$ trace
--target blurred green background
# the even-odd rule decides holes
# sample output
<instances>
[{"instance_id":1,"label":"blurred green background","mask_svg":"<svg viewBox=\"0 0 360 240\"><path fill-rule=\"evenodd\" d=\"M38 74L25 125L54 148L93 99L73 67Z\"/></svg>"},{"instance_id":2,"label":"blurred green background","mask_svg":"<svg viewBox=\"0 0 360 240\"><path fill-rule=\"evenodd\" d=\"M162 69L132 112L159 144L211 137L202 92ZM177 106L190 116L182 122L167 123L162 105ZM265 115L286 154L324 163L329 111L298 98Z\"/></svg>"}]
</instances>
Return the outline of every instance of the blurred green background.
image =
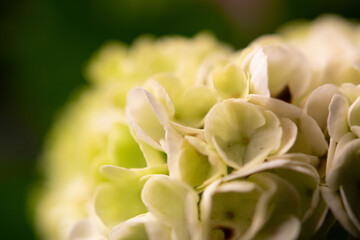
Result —
<instances>
[{"instance_id":1,"label":"blurred green background","mask_svg":"<svg viewBox=\"0 0 360 240\"><path fill-rule=\"evenodd\" d=\"M91 54L108 40L114 39L130 43L137 37L145 33L150 33L156 36L175 34L191 36L202 30L210 30L222 41L236 48L242 48L259 35L273 32L282 24L290 20L301 18L312 19L321 14L330 12L339 14L345 17L360 19L359 0L328 1L322 0L305 1L301 0L129 0L80 0L76 1L62 0L17 0L12 1L1 1L0 6L0 124L1 128L0 141L0 239L37 239L32 229L31 217L28 210L28 193L33 184L41 180L41 175L37 172L36 164L44 138L56 114L74 90L86 84L83 74L84 67ZM334 240L342 233L339 226L339 230L331 236Z\"/></svg>"}]
</instances>

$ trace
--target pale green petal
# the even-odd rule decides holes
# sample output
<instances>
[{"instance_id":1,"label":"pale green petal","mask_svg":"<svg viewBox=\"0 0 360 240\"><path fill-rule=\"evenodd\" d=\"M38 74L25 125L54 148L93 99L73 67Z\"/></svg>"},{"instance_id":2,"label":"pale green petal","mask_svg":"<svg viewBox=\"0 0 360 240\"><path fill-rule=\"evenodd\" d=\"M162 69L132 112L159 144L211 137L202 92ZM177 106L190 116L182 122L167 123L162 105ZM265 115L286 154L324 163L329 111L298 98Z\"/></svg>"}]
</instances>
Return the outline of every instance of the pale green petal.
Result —
<instances>
[{"instance_id":1,"label":"pale green petal","mask_svg":"<svg viewBox=\"0 0 360 240\"><path fill-rule=\"evenodd\" d=\"M140 181L141 175L134 171L113 166L105 166L101 168L104 176L111 181L99 185L96 189L94 200L95 211L97 215L105 225L112 227L119 223L142 213L146 212L146 208L141 200L141 194L142 184Z\"/></svg>"},{"instance_id":2,"label":"pale green petal","mask_svg":"<svg viewBox=\"0 0 360 240\"><path fill-rule=\"evenodd\" d=\"M178 161L179 161L178 166L181 180L190 185L197 188L201 188L205 185L222 175L226 174L226 166L222 162L215 152L211 151L206 143L196 138L192 137L186 137L181 147L181 150Z\"/></svg>"},{"instance_id":3,"label":"pale green petal","mask_svg":"<svg viewBox=\"0 0 360 240\"><path fill-rule=\"evenodd\" d=\"M171 80L175 78L172 75L168 74L162 74L164 75L159 74L150 79L144 84L144 88L148 91L163 105L166 110L166 111L170 117L173 117L175 113L175 109L171 98L176 99L176 97L174 96L170 97L169 94L176 91L174 90L177 89L179 84L176 82L174 83L172 82L178 80L176 79L172 81ZM163 84L167 82L168 84L164 86L162 85L157 81L160 77L160 79L164 78L168 81L162 81L158 80ZM169 83L171 84L172 88L176 88L174 89L169 89Z\"/></svg>"},{"instance_id":4,"label":"pale green petal","mask_svg":"<svg viewBox=\"0 0 360 240\"><path fill-rule=\"evenodd\" d=\"M218 96L216 92L212 89L208 87L202 86L194 87L186 89L183 93L179 101L174 101L175 107L175 120L183 124L190 126L197 127L201 126L204 118L208 112L218 101Z\"/></svg>"},{"instance_id":5,"label":"pale green petal","mask_svg":"<svg viewBox=\"0 0 360 240\"><path fill-rule=\"evenodd\" d=\"M166 154L162 151L160 151L147 144L143 142L140 142L140 148L146 160L147 165L148 167L152 167L161 165L166 164Z\"/></svg>"},{"instance_id":6,"label":"pale green petal","mask_svg":"<svg viewBox=\"0 0 360 240\"><path fill-rule=\"evenodd\" d=\"M234 98L246 98L249 92L249 85L248 78L244 71L238 67L234 64L228 64L227 66L217 69L212 73L211 77L212 83L215 88L219 94L223 99Z\"/></svg>"},{"instance_id":7,"label":"pale green petal","mask_svg":"<svg viewBox=\"0 0 360 240\"><path fill-rule=\"evenodd\" d=\"M205 122L205 138L211 145L215 147L219 154L227 164L235 168L238 168L245 164L253 161L256 163L263 161L269 153L277 150L280 144L281 136L282 131L278 119L273 113L264 110L255 105L239 99L240 100L233 100L225 101L214 106L206 117Z\"/></svg>"},{"instance_id":8,"label":"pale green petal","mask_svg":"<svg viewBox=\"0 0 360 240\"><path fill-rule=\"evenodd\" d=\"M145 184L141 194L143 202L149 211L163 223L173 228L179 239L189 239L192 235L196 234L195 229L200 230L198 225L197 212L193 210L197 208L198 197L195 191L181 181L173 179L164 175L155 175L148 180Z\"/></svg>"},{"instance_id":9,"label":"pale green petal","mask_svg":"<svg viewBox=\"0 0 360 240\"><path fill-rule=\"evenodd\" d=\"M329 105L334 94L339 92L338 87L332 84L325 84L311 92L305 103L304 110L304 111L317 122L322 131L325 132L327 128L327 122L329 111Z\"/></svg>"},{"instance_id":10,"label":"pale green petal","mask_svg":"<svg viewBox=\"0 0 360 240\"><path fill-rule=\"evenodd\" d=\"M349 107L349 105L345 97L341 96L342 95L335 94L331 101L331 102L329 106L329 114L327 122L329 135L331 137L336 141L339 142L342 137L349 131L349 128L347 122L347 114Z\"/></svg>"},{"instance_id":11,"label":"pale green petal","mask_svg":"<svg viewBox=\"0 0 360 240\"><path fill-rule=\"evenodd\" d=\"M131 135L128 126L121 124L117 124L112 127L112 129L109 134L108 139L108 154L110 162L115 165L122 167L129 168L140 168L146 166L146 162L142 153L138 145Z\"/></svg>"},{"instance_id":12,"label":"pale green petal","mask_svg":"<svg viewBox=\"0 0 360 240\"><path fill-rule=\"evenodd\" d=\"M137 138L155 148L160 150L162 149L159 142L165 137L165 132L164 128L162 124L165 124L167 118L167 114L163 106L156 100L152 94L145 90L141 88L134 88L128 92L126 112L129 119L129 124L133 129Z\"/></svg>"}]
</instances>

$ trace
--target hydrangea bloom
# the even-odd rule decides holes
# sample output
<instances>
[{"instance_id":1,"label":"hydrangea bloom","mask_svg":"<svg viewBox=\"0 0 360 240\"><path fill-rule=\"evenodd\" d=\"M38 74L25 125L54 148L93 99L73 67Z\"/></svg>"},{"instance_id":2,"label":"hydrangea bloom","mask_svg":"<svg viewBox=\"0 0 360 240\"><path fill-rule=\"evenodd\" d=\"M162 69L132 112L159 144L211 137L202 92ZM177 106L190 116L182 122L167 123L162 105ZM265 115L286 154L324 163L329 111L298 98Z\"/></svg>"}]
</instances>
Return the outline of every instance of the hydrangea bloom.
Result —
<instances>
[{"instance_id":1,"label":"hydrangea bloom","mask_svg":"<svg viewBox=\"0 0 360 240\"><path fill-rule=\"evenodd\" d=\"M265 36L257 39L244 49L234 52L208 35L199 35L192 39L175 37L157 40L141 39L130 48L112 42L98 52L91 61L87 72L93 86L82 91L69 105L54 128L44 154L44 169L47 179L37 209L38 228L46 239L157 239L191 240L212 239L308 239L321 232L331 213L352 236L359 236L360 224L359 200L360 164L359 158L360 140L360 91L359 56L360 36L354 30L359 27L329 16L304 26L290 27L279 35ZM337 38L323 46L318 43L330 34L335 34ZM346 52L341 61L335 57L342 51Z\"/></svg>"}]
</instances>

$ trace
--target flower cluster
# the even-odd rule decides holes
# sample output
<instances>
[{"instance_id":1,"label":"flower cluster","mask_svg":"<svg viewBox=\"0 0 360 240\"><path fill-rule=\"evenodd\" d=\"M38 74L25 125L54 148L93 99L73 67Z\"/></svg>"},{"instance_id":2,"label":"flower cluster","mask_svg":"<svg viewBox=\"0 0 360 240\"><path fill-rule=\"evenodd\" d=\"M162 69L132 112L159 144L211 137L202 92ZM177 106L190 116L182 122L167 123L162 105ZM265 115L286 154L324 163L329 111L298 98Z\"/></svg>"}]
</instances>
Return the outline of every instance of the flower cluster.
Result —
<instances>
[{"instance_id":1,"label":"flower cluster","mask_svg":"<svg viewBox=\"0 0 360 240\"><path fill-rule=\"evenodd\" d=\"M360 237L360 99L360 26L333 16L325 16L312 22L285 26L278 34L260 37L243 50L235 51L219 43L208 34L201 34L191 39L172 37L155 40L143 38L135 42L131 48L115 42L105 45L90 61L87 74L92 84L77 95L64 111L54 127L44 153L43 167L46 179L37 208L37 226L45 239L106 239L117 240L134 239L165 240L286 239L309 238L326 233L335 218L352 236Z\"/></svg>"}]
</instances>

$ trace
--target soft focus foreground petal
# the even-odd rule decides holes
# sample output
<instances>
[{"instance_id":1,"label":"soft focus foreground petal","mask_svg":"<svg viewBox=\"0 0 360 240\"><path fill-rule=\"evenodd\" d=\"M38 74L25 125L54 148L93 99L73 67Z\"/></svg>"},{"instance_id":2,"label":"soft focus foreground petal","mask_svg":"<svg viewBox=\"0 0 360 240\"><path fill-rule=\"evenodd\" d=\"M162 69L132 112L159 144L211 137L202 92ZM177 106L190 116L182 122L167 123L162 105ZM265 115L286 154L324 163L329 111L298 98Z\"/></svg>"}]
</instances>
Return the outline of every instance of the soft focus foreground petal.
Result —
<instances>
[{"instance_id":1,"label":"soft focus foreground petal","mask_svg":"<svg viewBox=\"0 0 360 240\"><path fill-rule=\"evenodd\" d=\"M312 93L308 96L304 106L304 111L317 122L322 131L325 133L327 128L327 122L329 111L329 105L334 94L339 92L338 88L336 85L330 84L325 84L311 92Z\"/></svg>"},{"instance_id":2,"label":"soft focus foreground petal","mask_svg":"<svg viewBox=\"0 0 360 240\"><path fill-rule=\"evenodd\" d=\"M181 181L173 179L164 175L153 175L145 184L141 194L143 202L149 211L150 212L163 223L173 228L176 239L192 239L192 237L197 236L201 230L200 226L198 222L197 211L193 211L197 208L198 197L195 191Z\"/></svg>"},{"instance_id":3,"label":"soft focus foreground petal","mask_svg":"<svg viewBox=\"0 0 360 240\"><path fill-rule=\"evenodd\" d=\"M206 239L216 239L217 236L222 235L228 239L239 239L249 227L251 224L251 220L255 210L258 199L263 191L262 189L252 182L244 181L239 180L223 184L219 186L219 182L215 182L205 189L202 199L201 206L202 219L206 228Z\"/></svg>"},{"instance_id":4,"label":"soft focus foreground petal","mask_svg":"<svg viewBox=\"0 0 360 240\"><path fill-rule=\"evenodd\" d=\"M301 221L297 218L291 215L289 216L276 217L276 218L271 220L271 223L267 223L260 233L259 233L252 239L256 239L279 240L285 240L298 239L299 234L301 229ZM275 225L276 227L273 226Z\"/></svg>"},{"instance_id":5,"label":"soft focus foreground petal","mask_svg":"<svg viewBox=\"0 0 360 240\"><path fill-rule=\"evenodd\" d=\"M355 237L360 237L360 231L356 229L356 228L352 222L347 214L343 203L339 194L336 192L324 186L322 186L321 188L320 186L321 192L325 200L335 217L345 229Z\"/></svg>"},{"instance_id":6,"label":"soft focus foreground petal","mask_svg":"<svg viewBox=\"0 0 360 240\"><path fill-rule=\"evenodd\" d=\"M330 165L328 163L327 169L326 182L330 189L334 190L338 190L339 186L342 185L359 181L360 177L359 175L360 169L360 139L356 138L351 133L344 136L340 141L337 147L334 157Z\"/></svg>"},{"instance_id":7,"label":"soft focus foreground petal","mask_svg":"<svg viewBox=\"0 0 360 240\"><path fill-rule=\"evenodd\" d=\"M344 96L337 94L335 94L332 99L329 106L329 113L327 121L329 136L335 140L337 142L339 142L342 137L347 133L349 129L347 121L347 114L349 107L347 100Z\"/></svg>"},{"instance_id":8,"label":"soft focus foreground petal","mask_svg":"<svg viewBox=\"0 0 360 240\"><path fill-rule=\"evenodd\" d=\"M111 240L147 240L145 239L152 240L167 240L171 239L170 234L171 236L171 229L165 225L160 222L150 213L139 215L131 219L114 227L110 232L109 236Z\"/></svg>"},{"instance_id":9,"label":"soft focus foreground petal","mask_svg":"<svg viewBox=\"0 0 360 240\"><path fill-rule=\"evenodd\" d=\"M94 198L94 203L95 212L104 224L110 227L112 227L119 223L142 213L146 212L146 208L141 200L141 191L143 183L140 181L141 175L132 170L130 170L113 166L104 166L102 169L103 175L109 179L110 181L99 185L96 190Z\"/></svg>"},{"instance_id":10,"label":"soft focus foreground petal","mask_svg":"<svg viewBox=\"0 0 360 240\"><path fill-rule=\"evenodd\" d=\"M340 88L340 89L342 93L348 100L350 104L351 104L356 101L356 100L360 95L360 83L359 85L355 85L351 83L343 83Z\"/></svg>"},{"instance_id":11,"label":"soft focus foreground petal","mask_svg":"<svg viewBox=\"0 0 360 240\"><path fill-rule=\"evenodd\" d=\"M276 114L280 118L287 118L291 120L296 124L298 128L298 132L297 139L293 147L290 151L297 152L301 152L312 155L321 156L325 154L327 150L327 143L323 134L317 123L301 109L295 106L280 100L272 98L267 98L262 96L254 95L250 95L249 102L262 106Z\"/></svg>"},{"instance_id":12,"label":"soft focus foreground petal","mask_svg":"<svg viewBox=\"0 0 360 240\"><path fill-rule=\"evenodd\" d=\"M314 234L320 229L324 222L328 213L329 208L323 197L321 195L318 203L311 216L308 218L303 222L301 234L299 238L302 239L310 239L314 238Z\"/></svg>"},{"instance_id":13,"label":"soft focus foreground petal","mask_svg":"<svg viewBox=\"0 0 360 240\"><path fill-rule=\"evenodd\" d=\"M316 168L319 167L320 163L320 159L318 157L311 155L300 153L284 153L286 154L271 156L266 160L270 161L282 159L282 160L299 161L307 163L311 165Z\"/></svg>"},{"instance_id":14,"label":"soft focus foreground petal","mask_svg":"<svg viewBox=\"0 0 360 240\"><path fill-rule=\"evenodd\" d=\"M121 167L130 168L140 168L146 166L146 162L139 146L132 136L127 125L121 124L117 124L112 127L112 129L109 134L108 139L108 151L109 161L113 164Z\"/></svg>"},{"instance_id":15,"label":"soft focus foreground petal","mask_svg":"<svg viewBox=\"0 0 360 240\"><path fill-rule=\"evenodd\" d=\"M360 187L359 189L360 183L360 178L359 180L352 183L348 183L341 186L340 187L340 193L346 210L349 217L356 228L357 228L358 232L360 232L360 208L359 204L360 200Z\"/></svg>"},{"instance_id":16,"label":"soft focus foreground petal","mask_svg":"<svg viewBox=\"0 0 360 240\"><path fill-rule=\"evenodd\" d=\"M253 218L251 226L243 237L243 239L252 239L256 238L263 239L271 239L277 236L283 236L282 232L276 232L279 231L287 231L286 229L279 227L292 216L298 218L300 213L299 205L300 199L298 194L293 186L284 179L281 178L272 173L262 172L250 176L248 179L256 183L260 186L266 189L266 191L259 200ZM291 236L298 236L300 228L296 226L298 224L294 222L290 224L292 226L287 234Z\"/></svg>"},{"instance_id":17,"label":"soft focus foreground petal","mask_svg":"<svg viewBox=\"0 0 360 240\"><path fill-rule=\"evenodd\" d=\"M244 167L230 174L221 180L216 181L207 187L204 191L200 205L202 218L206 227L206 239L272 239L292 237L290 239L296 239L300 233L302 221L309 220L317 225L312 228L308 227L306 234L311 237L322 222L327 206L323 204L319 206L319 195L318 186L320 179L315 168L304 162L285 160L274 160L274 161L262 164L256 167Z\"/></svg>"},{"instance_id":18,"label":"soft focus foreground petal","mask_svg":"<svg viewBox=\"0 0 360 240\"><path fill-rule=\"evenodd\" d=\"M69 236L68 237L69 240L106 240L107 238L100 233L94 223L87 219L77 223L71 231Z\"/></svg>"}]
</instances>

